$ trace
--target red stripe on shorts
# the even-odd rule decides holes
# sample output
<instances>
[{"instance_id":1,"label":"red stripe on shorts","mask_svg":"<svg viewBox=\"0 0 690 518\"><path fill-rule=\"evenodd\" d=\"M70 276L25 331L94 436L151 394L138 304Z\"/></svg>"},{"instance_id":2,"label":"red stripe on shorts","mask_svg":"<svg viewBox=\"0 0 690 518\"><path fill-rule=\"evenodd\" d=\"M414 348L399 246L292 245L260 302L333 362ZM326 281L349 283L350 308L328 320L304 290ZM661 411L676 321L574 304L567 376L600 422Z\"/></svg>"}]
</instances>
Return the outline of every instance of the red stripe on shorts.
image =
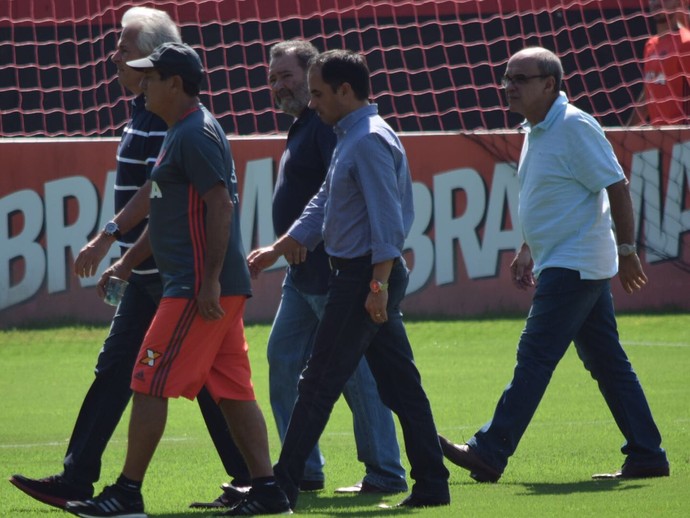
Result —
<instances>
[{"instance_id":1,"label":"red stripe on shorts","mask_svg":"<svg viewBox=\"0 0 690 518\"><path fill-rule=\"evenodd\" d=\"M173 332L169 343L162 357L161 357L159 366L156 370L151 385L150 394L156 396L163 397L165 385L174 361L178 355L181 347L189 331L197 313L197 305L195 299L189 299L186 304L180 318Z\"/></svg>"}]
</instances>

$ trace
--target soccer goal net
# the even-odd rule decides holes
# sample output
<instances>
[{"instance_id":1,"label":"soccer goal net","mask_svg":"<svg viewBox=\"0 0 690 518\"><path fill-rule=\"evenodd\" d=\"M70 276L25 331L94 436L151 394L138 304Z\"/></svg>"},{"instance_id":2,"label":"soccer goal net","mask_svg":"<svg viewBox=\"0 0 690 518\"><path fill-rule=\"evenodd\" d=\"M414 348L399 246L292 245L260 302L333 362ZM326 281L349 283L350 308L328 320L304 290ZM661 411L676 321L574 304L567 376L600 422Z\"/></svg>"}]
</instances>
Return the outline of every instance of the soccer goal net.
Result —
<instances>
[{"instance_id":1,"label":"soccer goal net","mask_svg":"<svg viewBox=\"0 0 690 518\"><path fill-rule=\"evenodd\" d=\"M183 38L200 52L209 76L201 96L229 134L252 135L285 131L291 121L274 110L266 80L270 45L287 38L303 37L322 49L347 48L364 53L372 73L372 95L383 115L397 131L465 131L515 128L520 118L508 112L500 84L509 55L526 46L541 45L558 53L565 68L564 87L572 101L607 126L624 125L631 115L643 84L642 59L645 42L655 31L654 21L646 9L647 0L282 0L162 0L147 3L168 12L181 26ZM2 61L0 79L0 137L27 136L116 136L128 118L129 106L109 58L116 46L121 15L133 2L122 0L74 0L70 1L0 0L0 54Z\"/></svg>"}]
</instances>

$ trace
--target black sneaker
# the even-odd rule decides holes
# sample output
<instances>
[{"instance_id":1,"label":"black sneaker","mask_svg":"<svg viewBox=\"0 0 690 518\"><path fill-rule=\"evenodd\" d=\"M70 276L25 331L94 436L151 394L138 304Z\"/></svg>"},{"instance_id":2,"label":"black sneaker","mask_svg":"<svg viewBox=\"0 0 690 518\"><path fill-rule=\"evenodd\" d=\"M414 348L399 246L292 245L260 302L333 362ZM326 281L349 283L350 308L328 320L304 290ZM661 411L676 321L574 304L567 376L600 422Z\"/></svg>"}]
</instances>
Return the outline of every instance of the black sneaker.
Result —
<instances>
[{"instance_id":1,"label":"black sneaker","mask_svg":"<svg viewBox=\"0 0 690 518\"><path fill-rule=\"evenodd\" d=\"M19 474L15 474L9 478L9 482L31 497L45 504L62 509L64 509L67 502L71 500L84 500L93 497L93 491L89 491L71 484L65 480L62 474L47 477L39 479L33 479L25 477Z\"/></svg>"},{"instance_id":2,"label":"black sneaker","mask_svg":"<svg viewBox=\"0 0 690 518\"><path fill-rule=\"evenodd\" d=\"M223 493L217 498L211 502L194 502L190 504L190 508L220 509L225 508L230 508L236 505L246 497L249 491L251 486L237 486L232 483L225 483L221 485Z\"/></svg>"},{"instance_id":3,"label":"black sneaker","mask_svg":"<svg viewBox=\"0 0 690 518\"><path fill-rule=\"evenodd\" d=\"M287 515L292 514L289 502L285 493L281 490L279 486L275 485L253 487L243 500L227 511L217 514L217 516L235 516L276 515L280 514Z\"/></svg>"},{"instance_id":4,"label":"black sneaker","mask_svg":"<svg viewBox=\"0 0 690 518\"><path fill-rule=\"evenodd\" d=\"M105 487L101 494L94 498L84 501L71 501L66 504L65 510L83 518L109 517L132 518L148 518L144 511L144 505L143 498L140 492L127 490L115 484L110 486Z\"/></svg>"}]
</instances>

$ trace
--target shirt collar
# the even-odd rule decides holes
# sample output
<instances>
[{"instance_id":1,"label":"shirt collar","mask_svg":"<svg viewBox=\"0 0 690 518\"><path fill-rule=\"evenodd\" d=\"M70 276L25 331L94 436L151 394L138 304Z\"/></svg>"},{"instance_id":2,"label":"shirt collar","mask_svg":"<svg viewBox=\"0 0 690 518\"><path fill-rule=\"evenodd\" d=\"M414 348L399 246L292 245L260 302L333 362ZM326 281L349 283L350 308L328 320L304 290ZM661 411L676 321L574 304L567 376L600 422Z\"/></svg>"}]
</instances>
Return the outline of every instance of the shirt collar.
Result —
<instances>
[{"instance_id":1,"label":"shirt collar","mask_svg":"<svg viewBox=\"0 0 690 518\"><path fill-rule=\"evenodd\" d=\"M527 133L533 130L538 129L545 131L551 128L551 127L559 117L560 114L565 110L568 103L568 99L565 92L561 91L551 106L544 120L533 126L525 119L521 124L522 129Z\"/></svg>"},{"instance_id":2,"label":"shirt collar","mask_svg":"<svg viewBox=\"0 0 690 518\"><path fill-rule=\"evenodd\" d=\"M371 103L355 110L344 117L335 124L334 130L339 137L345 134L362 119L374 115L378 114L378 105L375 103Z\"/></svg>"}]
</instances>

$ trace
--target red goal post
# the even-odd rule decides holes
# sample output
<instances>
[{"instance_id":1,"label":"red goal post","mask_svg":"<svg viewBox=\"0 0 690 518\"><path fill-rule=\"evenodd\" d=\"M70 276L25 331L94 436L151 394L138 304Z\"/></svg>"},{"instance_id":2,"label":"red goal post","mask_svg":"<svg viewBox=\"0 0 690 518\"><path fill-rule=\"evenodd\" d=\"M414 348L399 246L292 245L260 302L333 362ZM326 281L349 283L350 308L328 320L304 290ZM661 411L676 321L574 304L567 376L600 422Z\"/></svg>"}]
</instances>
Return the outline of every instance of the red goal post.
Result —
<instances>
[{"instance_id":1,"label":"red goal post","mask_svg":"<svg viewBox=\"0 0 690 518\"><path fill-rule=\"evenodd\" d=\"M266 82L268 54L271 44L291 37L304 37L322 49L347 48L363 52L371 68L373 96L384 115L397 131L462 131L515 128L520 118L508 113L499 82L510 54L528 45L542 45L555 51L564 60L565 88L574 103L594 115L606 126L624 125L631 113L642 86L642 54L645 41L654 33L654 24L646 10L647 0L367 0L160 0L144 3L167 11L182 27L183 39L198 49L208 70L208 84L201 95L229 134L250 135L284 132L291 121L274 110ZM119 17L134 2L121 0L0 0L0 50L2 72L0 76L0 137L31 136L116 136L127 119L129 109L109 58L117 42Z\"/></svg>"}]
</instances>

